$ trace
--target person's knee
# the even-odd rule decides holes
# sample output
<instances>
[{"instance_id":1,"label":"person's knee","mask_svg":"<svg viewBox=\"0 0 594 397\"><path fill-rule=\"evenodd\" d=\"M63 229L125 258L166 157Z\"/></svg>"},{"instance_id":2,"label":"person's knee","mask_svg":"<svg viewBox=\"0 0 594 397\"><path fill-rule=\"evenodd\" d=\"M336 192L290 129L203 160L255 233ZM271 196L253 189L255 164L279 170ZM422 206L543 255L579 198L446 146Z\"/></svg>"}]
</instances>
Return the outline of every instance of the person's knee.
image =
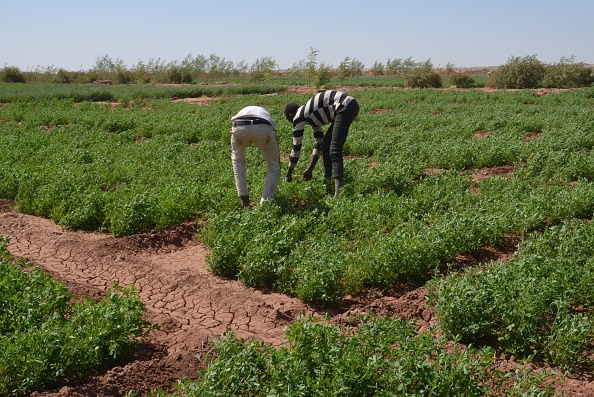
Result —
<instances>
[{"instance_id":1,"label":"person's knee","mask_svg":"<svg viewBox=\"0 0 594 397\"><path fill-rule=\"evenodd\" d=\"M335 150L330 150L330 158L332 162L333 163L342 162L343 155L342 154L342 150L337 149Z\"/></svg>"}]
</instances>

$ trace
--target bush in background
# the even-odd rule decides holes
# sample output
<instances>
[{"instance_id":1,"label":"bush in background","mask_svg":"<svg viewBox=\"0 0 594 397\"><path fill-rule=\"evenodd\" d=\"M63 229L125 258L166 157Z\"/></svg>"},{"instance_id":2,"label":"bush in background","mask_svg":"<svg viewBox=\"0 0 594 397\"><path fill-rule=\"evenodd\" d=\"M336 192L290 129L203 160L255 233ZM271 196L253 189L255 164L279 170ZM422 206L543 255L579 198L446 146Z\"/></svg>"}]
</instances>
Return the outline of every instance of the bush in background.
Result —
<instances>
[{"instance_id":1,"label":"bush in background","mask_svg":"<svg viewBox=\"0 0 594 397\"><path fill-rule=\"evenodd\" d=\"M547 65L545 68L544 78L541 85L545 87L570 88L575 88L589 86L594 82L593 69L582 62L575 64L575 57L567 58L562 57L558 64Z\"/></svg>"},{"instance_id":2,"label":"bush in background","mask_svg":"<svg viewBox=\"0 0 594 397\"><path fill-rule=\"evenodd\" d=\"M443 82L441 76L435 72L430 69L422 68L412 70L405 75L405 86L412 88L440 88L443 86Z\"/></svg>"},{"instance_id":3,"label":"bush in background","mask_svg":"<svg viewBox=\"0 0 594 397\"><path fill-rule=\"evenodd\" d=\"M499 89L516 89L535 88L539 86L545 74L545 67L543 63L536 58L536 55L522 57L511 57L506 64L500 67L491 77L487 82L488 86Z\"/></svg>"},{"instance_id":4,"label":"bush in background","mask_svg":"<svg viewBox=\"0 0 594 397\"><path fill-rule=\"evenodd\" d=\"M7 66L0 70L0 80L4 82L21 83L25 83L26 80L23 74L18 67L11 66Z\"/></svg>"},{"instance_id":5,"label":"bush in background","mask_svg":"<svg viewBox=\"0 0 594 397\"><path fill-rule=\"evenodd\" d=\"M449 82L451 87L464 88L470 88L474 86L475 82L475 80L467 74L460 73L456 74L455 74L450 77Z\"/></svg>"}]
</instances>

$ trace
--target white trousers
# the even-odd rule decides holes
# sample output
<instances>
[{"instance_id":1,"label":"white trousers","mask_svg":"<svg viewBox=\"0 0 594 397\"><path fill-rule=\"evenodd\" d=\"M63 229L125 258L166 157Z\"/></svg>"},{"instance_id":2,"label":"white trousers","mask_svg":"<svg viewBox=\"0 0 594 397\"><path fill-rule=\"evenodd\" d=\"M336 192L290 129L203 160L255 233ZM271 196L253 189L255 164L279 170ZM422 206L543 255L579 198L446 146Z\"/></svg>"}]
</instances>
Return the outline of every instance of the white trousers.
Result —
<instances>
[{"instance_id":1,"label":"white trousers","mask_svg":"<svg viewBox=\"0 0 594 397\"><path fill-rule=\"evenodd\" d=\"M271 125L265 124L256 124L254 125L247 125L233 126L231 130L231 144L232 152L231 156L237 192L239 197L244 196L248 196L247 173L245 159L245 150L252 144L256 145L266 162L267 166L267 175L260 203L273 198L277 188L280 176L280 152L278 142L276 136L276 132Z\"/></svg>"}]
</instances>

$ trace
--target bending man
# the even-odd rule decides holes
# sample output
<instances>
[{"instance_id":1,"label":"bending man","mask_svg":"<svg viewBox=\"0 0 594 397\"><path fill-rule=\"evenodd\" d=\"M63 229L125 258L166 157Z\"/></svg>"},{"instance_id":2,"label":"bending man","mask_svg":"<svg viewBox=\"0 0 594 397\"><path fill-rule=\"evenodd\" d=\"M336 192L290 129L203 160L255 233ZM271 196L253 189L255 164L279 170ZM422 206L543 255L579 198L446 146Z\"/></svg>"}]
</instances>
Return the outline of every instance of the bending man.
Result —
<instances>
[{"instance_id":1,"label":"bending man","mask_svg":"<svg viewBox=\"0 0 594 397\"><path fill-rule=\"evenodd\" d=\"M267 163L267 175L260 203L273 198L275 194L280 176L280 152L275 129L276 125L268 111L264 108L257 106L249 106L244 108L232 117L231 141L232 153L232 162L237 193L241 199L243 207L248 207L250 203L247 182L247 174L245 158L245 151L248 146L255 144Z\"/></svg>"},{"instance_id":2,"label":"bending man","mask_svg":"<svg viewBox=\"0 0 594 397\"><path fill-rule=\"evenodd\" d=\"M304 131L306 125L312 126L315 143L310 162L303 174L303 179L309 181L312 177L313 170L321 154L323 156L324 170L324 178L334 176L335 192L333 197L337 197L339 192L343 185L343 148L346 141L351 123L355 120L359 112L359 106L357 100L341 91L327 90L318 93L302 106L292 103L286 105L284 112L287 120L293 124L293 147L290 155L288 172L286 178L289 183L292 179L292 173L299 159ZM324 136L323 126L329 122L330 126Z\"/></svg>"}]
</instances>

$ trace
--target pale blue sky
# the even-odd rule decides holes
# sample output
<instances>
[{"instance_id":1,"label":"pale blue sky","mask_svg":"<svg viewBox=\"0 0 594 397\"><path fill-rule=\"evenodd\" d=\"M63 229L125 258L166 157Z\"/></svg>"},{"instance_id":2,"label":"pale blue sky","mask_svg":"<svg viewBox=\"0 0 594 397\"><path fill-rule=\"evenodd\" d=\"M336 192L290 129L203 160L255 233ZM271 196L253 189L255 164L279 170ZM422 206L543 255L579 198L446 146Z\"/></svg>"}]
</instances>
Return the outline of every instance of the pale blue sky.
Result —
<instances>
[{"instance_id":1,"label":"pale blue sky","mask_svg":"<svg viewBox=\"0 0 594 397\"><path fill-rule=\"evenodd\" d=\"M0 0L0 67L17 66L23 71L40 66L62 67L68 70L87 70L93 67L97 58L107 55L114 60L121 59L127 67L158 58L167 62L183 60L189 53L193 56L214 54L234 63L242 61L250 65L258 58L271 57L283 70L308 57L311 47L318 50L318 61L336 67L347 57L359 59L366 67L392 59L411 57L418 62L430 59L434 66L445 66L448 62L458 67L503 65L512 56L536 55L542 62L555 63L563 57L575 56L575 61L594 64L594 0L456 0L442 1L420 0L397 1L381 0L305 0L299 1L267 0L237 1L227 0L166 0L107 0L99 1L77 0Z\"/></svg>"}]
</instances>

